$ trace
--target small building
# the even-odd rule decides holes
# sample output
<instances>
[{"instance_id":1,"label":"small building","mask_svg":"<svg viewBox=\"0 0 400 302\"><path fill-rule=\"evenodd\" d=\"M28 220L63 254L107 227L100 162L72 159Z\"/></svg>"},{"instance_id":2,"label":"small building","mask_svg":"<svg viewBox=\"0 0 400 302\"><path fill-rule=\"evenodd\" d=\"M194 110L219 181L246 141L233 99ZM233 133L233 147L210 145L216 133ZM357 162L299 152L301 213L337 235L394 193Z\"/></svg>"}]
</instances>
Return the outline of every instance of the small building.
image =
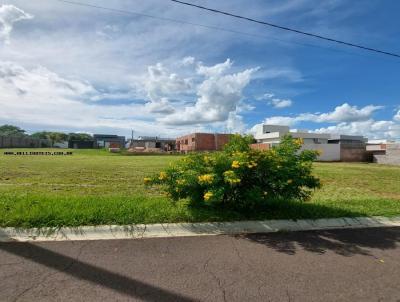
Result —
<instances>
[{"instance_id":1,"label":"small building","mask_svg":"<svg viewBox=\"0 0 400 302\"><path fill-rule=\"evenodd\" d=\"M362 136L347 135L309 132L305 130L290 131L289 126L273 125L263 125L254 136L258 144L267 144L271 147L280 143L282 138L289 133L294 138L300 138L304 142L301 150L313 150L320 151L320 154L317 159L319 161L367 161L366 144L366 139ZM257 149L261 149L259 145Z\"/></svg>"},{"instance_id":2,"label":"small building","mask_svg":"<svg viewBox=\"0 0 400 302\"><path fill-rule=\"evenodd\" d=\"M95 141L93 140L69 140L68 143L68 148L77 149L93 149L95 146Z\"/></svg>"},{"instance_id":3,"label":"small building","mask_svg":"<svg viewBox=\"0 0 400 302\"><path fill-rule=\"evenodd\" d=\"M193 151L212 151L221 150L225 144L229 142L231 134L207 133L194 133L183 136L176 138L176 150L182 153L185 153Z\"/></svg>"},{"instance_id":4,"label":"small building","mask_svg":"<svg viewBox=\"0 0 400 302\"><path fill-rule=\"evenodd\" d=\"M125 146L125 137L123 136L114 135L102 134L94 134L93 136L95 143L95 147L98 148L124 148Z\"/></svg>"},{"instance_id":5,"label":"small building","mask_svg":"<svg viewBox=\"0 0 400 302\"><path fill-rule=\"evenodd\" d=\"M132 139L128 140L127 146L131 151L142 152L168 152L175 151L175 139L169 138L162 138L155 136L156 137L148 136L140 136L136 139Z\"/></svg>"},{"instance_id":6,"label":"small building","mask_svg":"<svg viewBox=\"0 0 400 302\"><path fill-rule=\"evenodd\" d=\"M367 149L371 156L373 162L381 164L400 165L400 143L393 141L383 141L379 143L372 142L368 142Z\"/></svg>"}]
</instances>

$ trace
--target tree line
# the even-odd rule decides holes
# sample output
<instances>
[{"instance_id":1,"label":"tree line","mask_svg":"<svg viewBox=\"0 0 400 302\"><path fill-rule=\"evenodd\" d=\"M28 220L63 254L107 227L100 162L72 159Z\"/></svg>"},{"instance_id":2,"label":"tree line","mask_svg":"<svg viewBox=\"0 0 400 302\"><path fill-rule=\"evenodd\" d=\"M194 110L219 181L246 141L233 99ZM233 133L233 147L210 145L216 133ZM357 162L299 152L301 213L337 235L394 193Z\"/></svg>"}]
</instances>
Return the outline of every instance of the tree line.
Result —
<instances>
[{"instance_id":1,"label":"tree line","mask_svg":"<svg viewBox=\"0 0 400 302\"><path fill-rule=\"evenodd\" d=\"M0 136L11 137L27 137L41 139L46 139L51 140L52 144L64 141L76 140L87 141L94 139L90 134L84 133L69 133L49 131L44 131L36 132L32 134L28 134L25 130L17 126L5 124L5 125L0 126Z\"/></svg>"}]
</instances>

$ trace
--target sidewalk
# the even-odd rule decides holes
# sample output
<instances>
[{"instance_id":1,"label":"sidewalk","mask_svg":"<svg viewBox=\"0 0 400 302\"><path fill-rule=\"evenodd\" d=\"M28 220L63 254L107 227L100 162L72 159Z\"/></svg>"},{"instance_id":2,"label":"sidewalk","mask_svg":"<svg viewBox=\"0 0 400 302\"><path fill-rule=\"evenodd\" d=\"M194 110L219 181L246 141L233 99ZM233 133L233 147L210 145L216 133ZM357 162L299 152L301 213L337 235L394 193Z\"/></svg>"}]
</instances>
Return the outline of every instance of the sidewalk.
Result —
<instances>
[{"instance_id":1,"label":"sidewalk","mask_svg":"<svg viewBox=\"0 0 400 302\"><path fill-rule=\"evenodd\" d=\"M400 216L388 218L375 216L376 217L336 218L311 220L307 219L301 220L276 220L254 221L221 222L207 223L182 223L150 224L146 225L142 224L118 226L118 225L72 227L31 229L13 228L0 228L0 242L13 242L18 241L22 242L31 241L59 241L82 240L136 239L149 238L181 237L232 234L269 233L283 231L301 231L312 230L343 229L400 226Z\"/></svg>"}]
</instances>

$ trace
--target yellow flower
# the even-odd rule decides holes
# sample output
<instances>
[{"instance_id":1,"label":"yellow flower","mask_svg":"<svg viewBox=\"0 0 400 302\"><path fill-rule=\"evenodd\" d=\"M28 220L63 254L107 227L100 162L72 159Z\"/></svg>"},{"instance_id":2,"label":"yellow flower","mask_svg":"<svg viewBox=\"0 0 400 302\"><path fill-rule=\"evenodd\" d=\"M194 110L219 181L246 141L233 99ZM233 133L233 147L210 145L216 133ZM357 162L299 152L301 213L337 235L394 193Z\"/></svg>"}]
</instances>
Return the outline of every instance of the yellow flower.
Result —
<instances>
[{"instance_id":1,"label":"yellow flower","mask_svg":"<svg viewBox=\"0 0 400 302\"><path fill-rule=\"evenodd\" d=\"M304 144L304 140L301 138L297 138L299 139L295 139L295 141L294 141L296 145L300 146Z\"/></svg>"},{"instance_id":2,"label":"yellow flower","mask_svg":"<svg viewBox=\"0 0 400 302\"><path fill-rule=\"evenodd\" d=\"M212 182L214 178L215 177L211 174L206 174L198 176L198 179L199 183L208 183L208 184L212 183Z\"/></svg>"},{"instance_id":3,"label":"yellow flower","mask_svg":"<svg viewBox=\"0 0 400 302\"><path fill-rule=\"evenodd\" d=\"M151 182L151 178L147 177L144 178L144 183L147 184Z\"/></svg>"},{"instance_id":4,"label":"yellow flower","mask_svg":"<svg viewBox=\"0 0 400 302\"><path fill-rule=\"evenodd\" d=\"M232 168L239 168L240 166L240 162L235 160L232 162Z\"/></svg>"},{"instance_id":5,"label":"yellow flower","mask_svg":"<svg viewBox=\"0 0 400 302\"><path fill-rule=\"evenodd\" d=\"M162 172L164 171L160 172L159 176L159 180L164 180L168 177L167 176L166 172Z\"/></svg>"},{"instance_id":6,"label":"yellow flower","mask_svg":"<svg viewBox=\"0 0 400 302\"><path fill-rule=\"evenodd\" d=\"M213 193L211 192L206 192L204 195L204 200L208 201L209 200L213 197Z\"/></svg>"},{"instance_id":7,"label":"yellow flower","mask_svg":"<svg viewBox=\"0 0 400 302\"><path fill-rule=\"evenodd\" d=\"M248 164L248 168L252 168L257 166L257 163L253 161L252 161Z\"/></svg>"},{"instance_id":8,"label":"yellow flower","mask_svg":"<svg viewBox=\"0 0 400 302\"><path fill-rule=\"evenodd\" d=\"M234 171L230 170L224 172L224 178L225 182L232 184L235 184L240 183L241 180L238 178Z\"/></svg>"},{"instance_id":9,"label":"yellow flower","mask_svg":"<svg viewBox=\"0 0 400 302\"><path fill-rule=\"evenodd\" d=\"M290 184L294 181L291 179L290 179L286 182L289 184Z\"/></svg>"},{"instance_id":10,"label":"yellow flower","mask_svg":"<svg viewBox=\"0 0 400 302\"><path fill-rule=\"evenodd\" d=\"M176 183L179 185L183 185L187 182L186 181L185 179L180 179L176 180Z\"/></svg>"}]
</instances>

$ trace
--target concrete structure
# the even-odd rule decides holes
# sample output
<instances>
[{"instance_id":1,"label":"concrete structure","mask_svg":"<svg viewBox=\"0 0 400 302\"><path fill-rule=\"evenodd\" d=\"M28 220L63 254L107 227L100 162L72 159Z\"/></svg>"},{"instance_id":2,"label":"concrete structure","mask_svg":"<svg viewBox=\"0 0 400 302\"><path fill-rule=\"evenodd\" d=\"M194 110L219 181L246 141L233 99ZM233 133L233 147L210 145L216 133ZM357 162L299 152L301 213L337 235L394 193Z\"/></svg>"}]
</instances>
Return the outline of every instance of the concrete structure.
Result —
<instances>
[{"instance_id":1,"label":"concrete structure","mask_svg":"<svg viewBox=\"0 0 400 302\"><path fill-rule=\"evenodd\" d=\"M392 143L386 145L386 149L384 154L380 153L382 154L373 153L373 161L380 164L399 165L400 165L400 143Z\"/></svg>"},{"instance_id":2,"label":"concrete structure","mask_svg":"<svg viewBox=\"0 0 400 302\"><path fill-rule=\"evenodd\" d=\"M34 148L51 147L51 141L47 139L41 139L29 137L16 137L4 136L0 136L0 148Z\"/></svg>"},{"instance_id":3,"label":"concrete structure","mask_svg":"<svg viewBox=\"0 0 400 302\"><path fill-rule=\"evenodd\" d=\"M338 134L316 133L309 132L306 130L290 131L289 126L269 125L263 125L255 135L255 138L259 144L265 144L272 146L279 144L281 140L285 135L289 134L294 138L299 138L303 140L302 150L315 150L320 151L321 155L318 156L317 161L353 161L355 162L368 160L368 156L366 152L366 139L362 136L344 135Z\"/></svg>"},{"instance_id":4,"label":"concrete structure","mask_svg":"<svg viewBox=\"0 0 400 302\"><path fill-rule=\"evenodd\" d=\"M68 148L68 141L60 141L62 142L57 142L53 144L53 147L56 148Z\"/></svg>"},{"instance_id":5,"label":"concrete structure","mask_svg":"<svg viewBox=\"0 0 400 302\"><path fill-rule=\"evenodd\" d=\"M269 125L263 125L261 129L256 133L255 138L258 143L267 143L272 145L279 144L281 140L286 134L290 134L294 138L299 138L303 139L305 144L319 144L328 143L328 139L330 138L330 134L312 133L305 130L301 131L291 132L289 126Z\"/></svg>"},{"instance_id":6,"label":"concrete structure","mask_svg":"<svg viewBox=\"0 0 400 302\"><path fill-rule=\"evenodd\" d=\"M93 140L69 140L68 143L68 148L79 149L91 149L95 148L95 141Z\"/></svg>"},{"instance_id":7,"label":"concrete structure","mask_svg":"<svg viewBox=\"0 0 400 302\"><path fill-rule=\"evenodd\" d=\"M175 151L175 146L176 144L175 139L169 138L152 137L146 136L141 136L136 139L132 139L128 140L128 147L131 151L142 152L164 152Z\"/></svg>"},{"instance_id":8,"label":"concrete structure","mask_svg":"<svg viewBox=\"0 0 400 302\"><path fill-rule=\"evenodd\" d=\"M125 137L123 136L114 135L100 134L94 134L93 136L95 143L95 147L100 148L124 148L125 146Z\"/></svg>"},{"instance_id":9,"label":"concrete structure","mask_svg":"<svg viewBox=\"0 0 400 302\"><path fill-rule=\"evenodd\" d=\"M177 151L184 153L195 151L212 151L221 150L224 145L229 142L230 134L222 134L214 133L216 134L208 133L193 133L177 138L176 141L176 145Z\"/></svg>"}]
</instances>

